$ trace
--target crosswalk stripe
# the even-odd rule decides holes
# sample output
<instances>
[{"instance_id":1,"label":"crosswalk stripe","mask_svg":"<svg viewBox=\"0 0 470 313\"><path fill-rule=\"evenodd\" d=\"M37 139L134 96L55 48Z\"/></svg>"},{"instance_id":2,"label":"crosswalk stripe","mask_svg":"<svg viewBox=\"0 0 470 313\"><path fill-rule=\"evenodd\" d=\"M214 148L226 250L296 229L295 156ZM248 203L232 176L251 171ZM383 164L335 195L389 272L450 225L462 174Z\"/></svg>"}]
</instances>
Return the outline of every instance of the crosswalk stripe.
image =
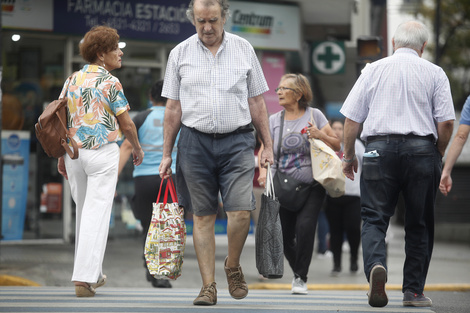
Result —
<instances>
[{"instance_id":1,"label":"crosswalk stripe","mask_svg":"<svg viewBox=\"0 0 470 313\"><path fill-rule=\"evenodd\" d=\"M98 289L95 297L89 298L77 298L74 293L74 289L69 287L0 287L0 312L105 312L110 313L117 312L201 312L244 313L257 311L262 312L314 312L318 313L347 312L377 312L394 313L409 312L410 308L402 307L402 294L398 291L389 291L389 304L383 308L373 308L368 305L365 291L309 291L309 295L291 295L290 291L258 290L250 290L247 298L240 300L233 300L226 289L218 290L218 303L214 306L194 306L192 302L200 290L192 289L181 289L119 288L103 287ZM413 313L432 313L431 308L413 308Z\"/></svg>"}]
</instances>

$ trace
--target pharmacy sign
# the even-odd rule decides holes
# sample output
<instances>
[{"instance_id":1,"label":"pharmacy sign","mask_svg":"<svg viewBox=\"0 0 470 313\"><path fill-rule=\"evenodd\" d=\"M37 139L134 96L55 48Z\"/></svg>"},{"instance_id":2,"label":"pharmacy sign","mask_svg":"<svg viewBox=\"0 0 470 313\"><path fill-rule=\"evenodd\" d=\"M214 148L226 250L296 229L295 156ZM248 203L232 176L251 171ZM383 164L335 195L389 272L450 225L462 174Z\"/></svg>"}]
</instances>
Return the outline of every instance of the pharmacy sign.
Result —
<instances>
[{"instance_id":1,"label":"pharmacy sign","mask_svg":"<svg viewBox=\"0 0 470 313\"><path fill-rule=\"evenodd\" d=\"M313 42L311 51L312 71L315 74L325 74L329 75L334 74L343 74L345 69L345 46L343 41L322 41L318 42Z\"/></svg>"}]
</instances>

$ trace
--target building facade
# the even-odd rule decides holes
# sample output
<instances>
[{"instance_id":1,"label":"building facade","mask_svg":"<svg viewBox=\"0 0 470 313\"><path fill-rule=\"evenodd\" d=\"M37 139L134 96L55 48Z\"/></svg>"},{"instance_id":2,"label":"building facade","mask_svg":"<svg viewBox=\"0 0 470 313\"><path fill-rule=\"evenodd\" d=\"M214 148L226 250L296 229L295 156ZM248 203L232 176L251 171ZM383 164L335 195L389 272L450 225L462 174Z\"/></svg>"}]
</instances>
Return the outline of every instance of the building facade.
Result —
<instances>
[{"instance_id":1,"label":"building facade","mask_svg":"<svg viewBox=\"0 0 470 313\"><path fill-rule=\"evenodd\" d=\"M26 200L21 240L48 240L53 239L70 241L74 235L74 208L67 185L56 171L56 160L47 157L35 138L33 126L46 104L58 97L65 78L85 64L78 52L78 45L83 35L94 25L106 24L117 29L121 37L121 43L125 44L122 68L112 72L121 80L133 114L148 107L148 89L157 80L163 78L169 53L174 46L195 33L194 27L186 17L186 10L189 0L84 0L2 0L2 102L3 110L20 105L18 110L9 110L8 116L20 116L21 123L11 126L11 130L29 133L29 146ZM252 1L230 1L230 15L224 30L246 38L254 46L271 90L264 95L270 114L280 110L274 90L283 74L290 72L301 72L310 78L314 91L314 105L322 109L329 118L338 117L338 111L357 77L358 60L357 41L361 37L381 37L380 57L386 55L388 38L387 27L387 9L385 0L294 0L256 0ZM132 166L129 162L119 180L110 236L132 233L138 225L129 209L127 198L133 194ZM57 190L63 192L63 203L58 203ZM8 226L7 219L2 218L2 234ZM56 188L62 183L62 190Z\"/></svg>"}]
</instances>

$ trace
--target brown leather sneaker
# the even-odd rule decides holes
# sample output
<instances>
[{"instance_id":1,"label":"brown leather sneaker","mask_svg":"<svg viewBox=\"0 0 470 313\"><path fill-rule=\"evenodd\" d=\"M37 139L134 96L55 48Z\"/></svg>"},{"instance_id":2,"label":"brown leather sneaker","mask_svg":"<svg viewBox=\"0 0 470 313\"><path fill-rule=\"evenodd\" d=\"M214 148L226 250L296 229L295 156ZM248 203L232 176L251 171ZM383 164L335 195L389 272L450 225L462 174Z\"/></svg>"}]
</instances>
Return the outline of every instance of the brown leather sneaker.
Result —
<instances>
[{"instance_id":1,"label":"brown leather sneaker","mask_svg":"<svg viewBox=\"0 0 470 313\"><path fill-rule=\"evenodd\" d=\"M198 296L193 302L194 305L215 305L217 302L217 295L216 282L212 282L212 283L206 285L202 287L200 292Z\"/></svg>"},{"instance_id":2,"label":"brown leather sneaker","mask_svg":"<svg viewBox=\"0 0 470 313\"><path fill-rule=\"evenodd\" d=\"M230 268L226 267L228 257L225 258L224 264L224 268L227 278L229 292L232 297L233 298L238 300L246 297L248 293L248 288L242 271L241 266L234 268Z\"/></svg>"}]
</instances>

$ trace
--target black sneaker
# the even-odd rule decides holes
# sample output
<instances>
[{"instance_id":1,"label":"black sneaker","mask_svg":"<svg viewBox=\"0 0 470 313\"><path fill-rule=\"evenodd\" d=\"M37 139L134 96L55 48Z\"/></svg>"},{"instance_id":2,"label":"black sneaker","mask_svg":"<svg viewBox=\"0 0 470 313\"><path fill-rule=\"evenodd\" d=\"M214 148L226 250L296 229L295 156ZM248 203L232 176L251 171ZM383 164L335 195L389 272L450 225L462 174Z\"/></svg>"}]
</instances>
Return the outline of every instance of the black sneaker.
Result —
<instances>
[{"instance_id":1,"label":"black sneaker","mask_svg":"<svg viewBox=\"0 0 470 313\"><path fill-rule=\"evenodd\" d=\"M172 286L169 280L165 279L156 279L152 281L152 286L156 288L172 288Z\"/></svg>"},{"instance_id":2,"label":"black sneaker","mask_svg":"<svg viewBox=\"0 0 470 313\"><path fill-rule=\"evenodd\" d=\"M341 267L339 266L334 266L333 270L331 272L330 276L335 277L339 276L339 275L341 271Z\"/></svg>"},{"instance_id":3,"label":"black sneaker","mask_svg":"<svg viewBox=\"0 0 470 313\"><path fill-rule=\"evenodd\" d=\"M146 274L147 281L151 282L152 286L156 288L172 288L172 286L169 280L165 279L158 279L154 278L147 270L147 276Z\"/></svg>"},{"instance_id":4,"label":"black sneaker","mask_svg":"<svg viewBox=\"0 0 470 313\"><path fill-rule=\"evenodd\" d=\"M369 305L373 307L382 307L386 306L388 302L388 298L385 290L385 286L387 279L387 273L385 268L381 265L376 265L371 269L369 281L370 286L368 294L369 301Z\"/></svg>"},{"instance_id":5,"label":"black sneaker","mask_svg":"<svg viewBox=\"0 0 470 313\"><path fill-rule=\"evenodd\" d=\"M358 265L357 261L352 261L350 265L350 272L353 273L357 273L358 271Z\"/></svg>"},{"instance_id":6,"label":"black sneaker","mask_svg":"<svg viewBox=\"0 0 470 313\"><path fill-rule=\"evenodd\" d=\"M424 295L425 294L418 294L413 292L409 290L404 291L403 302L403 306L424 307L431 307L432 305L432 300Z\"/></svg>"}]
</instances>

